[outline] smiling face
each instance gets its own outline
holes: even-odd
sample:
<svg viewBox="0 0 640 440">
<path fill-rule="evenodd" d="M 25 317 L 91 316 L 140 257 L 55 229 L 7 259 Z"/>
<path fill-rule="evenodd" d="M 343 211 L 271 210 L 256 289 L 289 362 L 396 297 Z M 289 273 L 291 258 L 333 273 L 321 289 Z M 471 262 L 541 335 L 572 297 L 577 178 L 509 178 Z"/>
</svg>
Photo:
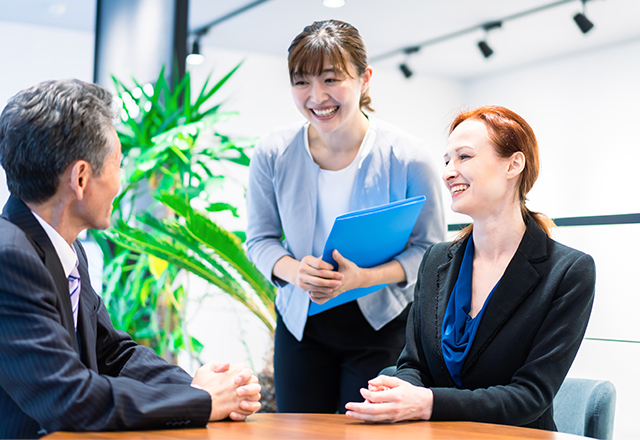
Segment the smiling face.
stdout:
<svg viewBox="0 0 640 440">
<path fill-rule="evenodd" d="M 360 106 L 360 97 L 367 88 L 371 75 L 371 69 L 367 68 L 363 76 L 359 78 L 355 73 L 355 68 L 351 63 L 347 62 L 348 72 L 337 70 L 328 62 L 326 62 L 320 75 L 301 74 L 293 76 L 292 92 L 295 104 L 299 111 L 310 123 L 315 129 L 322 133 L 330 133 L 354 127 L 358 122 L 358 118 L 361 113 Z"/>
<path fill-rule="evenodd" d="M 490 140 L 486 124 L 476 119 L 467 119 L 458 125 L 449 136 L 447 148 L 444 157 L 446 166 L 443 175 L 443 179 L 452 196 L 452 211 L 468 215 L 475 219 L 488 215 L 495 214 L 517 201 L 516 185 L 522 164 L 517 161 L 522 160 L 522 153 L 516 153 L 517 157 L 503 158 L 498 156 L 494 147 Z"/>
</svg>

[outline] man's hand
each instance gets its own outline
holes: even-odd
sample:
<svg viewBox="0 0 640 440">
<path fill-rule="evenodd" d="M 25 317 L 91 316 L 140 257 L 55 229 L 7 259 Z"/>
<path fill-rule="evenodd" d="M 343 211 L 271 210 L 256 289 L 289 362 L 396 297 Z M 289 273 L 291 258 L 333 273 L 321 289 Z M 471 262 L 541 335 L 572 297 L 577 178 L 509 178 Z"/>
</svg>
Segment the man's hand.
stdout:
<svg viewBox="0 0 640 440">
<path fill-rule="evenodd" d="M 346 416 L 352 418 L 369 422 L 394 422 L 412 419 L 430 420 L 433 404 L 433 393 L 429 388 L 417 387 L 401 379 L 382 375 L 369 381 L 369 389 L 361 389 L 361 394 L 366 402 L 358 403 L 351 402 L 346 404 Z"/>
<path fill-rule="evenodd" d="M 261 388 L 256 377 L 251 370 L 242 364 L 229 365 L 228 363 L 221 363 L 210 362 L 198 369 L 192 382 L 192 386 L 203 389 L 211 395 L 212 405 L 210 421 L 220 420 L 228 417 L 234 420 L 240 421 L 260 409 L 260 392 Z"/>
</svg>

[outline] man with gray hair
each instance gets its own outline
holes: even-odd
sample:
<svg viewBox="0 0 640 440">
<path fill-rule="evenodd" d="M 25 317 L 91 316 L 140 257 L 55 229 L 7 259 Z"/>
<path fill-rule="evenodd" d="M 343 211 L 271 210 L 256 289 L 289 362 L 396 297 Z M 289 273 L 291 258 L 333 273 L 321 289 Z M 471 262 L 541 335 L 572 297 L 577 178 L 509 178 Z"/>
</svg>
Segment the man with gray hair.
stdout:
<svg viewBox="0 0 640 440">
<path fill-rule="evenodd" d="M 209 421 L 224 419 L 242 420 L 260 408 L 260 387 L 253 372 L 242 365 L 209 363 L 200 368 L 193 378 L 180 368 L 166 362 L 147 347 L 138 345 L 124 332 L 115 330 L 100 297 L 91 288 L 85 252 L 76 236 L 86 228 L 103 229 L 109 226 L 113 200 L 120 188 L 121 146 L 112 123 L 114 116 L 112 95 L 105 88 L 77 80 L 46 81 L 20 92 L 9 100 L 0 117 L 0 162 L 6 173 L 10 196 L 0 219 L 0 438 L 35 438 L 58 430 L 81 431 L 149 429 L 202 426 Z"/>
</svg>

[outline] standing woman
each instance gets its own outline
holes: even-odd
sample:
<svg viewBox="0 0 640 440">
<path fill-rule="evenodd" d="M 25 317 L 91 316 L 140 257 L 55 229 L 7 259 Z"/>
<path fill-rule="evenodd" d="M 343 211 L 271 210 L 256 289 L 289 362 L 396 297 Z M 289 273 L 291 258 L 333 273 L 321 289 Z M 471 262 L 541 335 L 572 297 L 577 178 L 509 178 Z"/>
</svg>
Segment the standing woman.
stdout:
<svg viewBox="0 0 640 440">
<path fill-rule="evenodd" d="M 406 346 L 397 363 L 396 377 L 381 376 L 370 381 L 368 389 L 361 390 L 366 402 L 348 404 L 347 416 L 368 421 L 398 421 L 408 419 L 475 421 L 555 430 L 552 402 L 575 357 L 585 332 L 594 298 L 595 270 L 593 259 L 584 253 L 555 242 L 549 237 L 550 219 L 525 207 L 525 198 L 538 176 L 539 165 L 537 141 L 531 127 L 516 113 L 501 107 L 482 107 L 460 114 L 452 123 L 445 158 L 444 181 L 452 196 L 452 210 L 471 216 L 473 222 L 455 242 L 434 245 L 425 255 L 419 271 L 415 301 L 408 324 Z"/>
<path fill-rule="evenodd" d="M 369 119 L 361 109 L 371 110 L 368 89 L 373 70 L 368 66 L 365 46 L 357 30 L 349 24 L 334 20 L 313 23 L 295 38 L 289 48 L 289 71 L 295 105 L 308 122 L 273 131 L 258 143 L 251 161 L 247 198 L 248 210 L 247 246 L 249 257 L 263 274 L 278 287 L 276 305 L 278 314 L 274 356 L 276 399 L 279 412 L 303 412 L 326 413 L 344 412 L 344 404 L 359 397 L 359 390 L 386 365 L 394 364 L 404 345 L 406 320 L 420 261 L 426 249 L 444 238 L 443 210 L 436 169 L 423 142 L 387 124 Z M 421 195 L 427 199 L 405 249 L 389 262 L 373 268 L 361 268 L 334 252 L 338 270 L 319 258 L 336 215 Z M 349 289 L 389 283 L 387 287 L 354 301 L 333 308 L 313 316 L 307 317 L 310 300 L 321 304 Z"/>
</svg>

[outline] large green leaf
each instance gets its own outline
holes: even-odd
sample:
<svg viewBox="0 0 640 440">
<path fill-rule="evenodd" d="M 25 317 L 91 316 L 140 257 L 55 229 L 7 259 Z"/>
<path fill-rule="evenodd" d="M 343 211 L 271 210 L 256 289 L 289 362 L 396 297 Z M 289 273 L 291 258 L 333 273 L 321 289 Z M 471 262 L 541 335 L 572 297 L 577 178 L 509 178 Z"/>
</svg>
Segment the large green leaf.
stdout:
<svg viewBox="0 0 640 440">
<path fill-rule="evenodd" d="M 193 209 L 187 200 L 176 195 L 161 193 L 155 197 L 185 219 L 187 228 L 193 236 L 204 245 L 214 250 L 240 273 L 252 286 L 256 291 L 265 295 L 265 299 L 273 301 L 275 297 L 274 289 L 264 278 L 254 265 L 248 259 L 245 252 L 242 248 L 242 242 L 238 237 L 215 224 L 209 217 Z"/>
<path fill-rule="evenodd" d="M 210 255 L 200 247 L 198 242 L 194 239 L 185 227 L 176 221 L 164 220 L 160 220 L 148 214 L 138 217 L 141 222 L 151 227 L 165 236 L 170 238 L 183 245 L 185 250 L 187 249 L 195 253 L 194 257 L 198 257 L 203 260 L 204 264 L 211 266 L 215 274 L 223 279 L 237 290 L 241 290 L 242 288 L 231 274 L 227 270 L 227 269 L 218 262 L 214 255 Z"/>
<path fill-rule="evenodd" d="M 159 201 L 149 202 L 149 192 L 154 191 L 172 194 L 190 207 L 190 199 L 198 199 L 198 205 L 214 214 L 225 210 L 237 216 L 237 206 L 222 202 L 217 196 L 227 178 L 218 163 L 222 161 L 248 166 L 249 160 L 245 150 L 252 147 L 254 139 L 233 139 L 216 131 L 217 124 L 238 113 L 221 111 L 220 103 L 212 103 L 212 98 L 240 67 L 240 63 L 212 85 L 209 76 L 200 90 L 193 90 L 190 74 L 168 83 L 164 67 L 160 72 L 151 89 L 134 78 L 127 84 L 113 77 L 116 92 L 124 106 L 122 122 L 117 128 L 122 146 L 124 179 L 121 193 L 115 200 L 112 218 L 113 230 L 94 234 L 105 256 L 103 297 L 116 326 L 165 357 L 184 350 L 200 353 L 203 345 L 187 334 L 183 315 L 186 293 L 181 286 L 173 287 L 177 272 L 183 269 L 202 277 L 245 305 L 273 332 L 275 317 L 273 302 L 276 292 L 247 259 L 242 246 L 243 231 L 230 233 L 211 221 L 207 212 L 182 211 L 186 216 L 156 209 Z M 159 264 L 158 259 L 168 261 L 168 266 Z"/>
<path fill-rule="evenodd" d="M 236 282 L 232 282 L 221 273 L 201 259 L 193 258 L 183 246 L 168 241 L 140 229 L 130 227 L 125 222 L 119 222 L 114 229 L 106 232 L 111 240 L 131 250 L 156 256 L 197 275 L 215 285 L 251 310 L 267 327 L 270 331 L 274 330 L 273 318 L 275 314 L 270 310 L 265 314 L 261 307 L 251 298 L 251 294 L 240 287 Z"/>
</svg>

